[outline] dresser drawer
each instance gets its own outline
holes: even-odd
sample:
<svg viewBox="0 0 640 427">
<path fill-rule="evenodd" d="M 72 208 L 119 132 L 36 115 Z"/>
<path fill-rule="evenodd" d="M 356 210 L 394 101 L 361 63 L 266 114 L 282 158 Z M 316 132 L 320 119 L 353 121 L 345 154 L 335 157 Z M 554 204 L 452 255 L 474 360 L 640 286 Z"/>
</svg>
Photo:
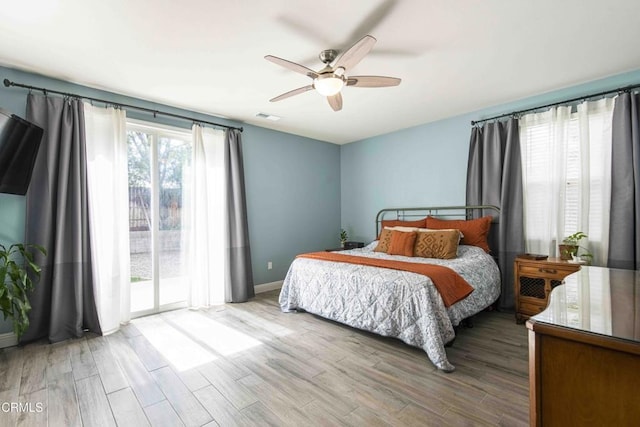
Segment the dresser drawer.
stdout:
<svg viewBox="0 0 640 427">
<path fill-rule="evenodd" d="M 561 280 L 569 274 L 577 270 L 576 269 L 570 268 L 563 268 L 551 265 L 544 266 L 522 265 L 519 268 L 519 275 L 524 276 L 536 277 L 552 279 Z"/>
</svg>

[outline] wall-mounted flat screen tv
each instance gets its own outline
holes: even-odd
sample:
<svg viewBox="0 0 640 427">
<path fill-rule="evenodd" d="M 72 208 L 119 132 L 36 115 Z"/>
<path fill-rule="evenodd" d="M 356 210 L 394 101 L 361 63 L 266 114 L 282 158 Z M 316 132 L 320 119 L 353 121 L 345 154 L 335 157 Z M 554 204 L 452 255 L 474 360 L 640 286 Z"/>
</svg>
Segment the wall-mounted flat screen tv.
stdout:
<svg viewBox="0 0 640 427">
<path fill-rule="evenodd" d="M 29 186 L 38 151 L 43 134 L 43 129 L 19 117 L 4 110 L 0 109 L 0 193 L 7 193 L 21 195 L 25 195 Z"/>
</svg>

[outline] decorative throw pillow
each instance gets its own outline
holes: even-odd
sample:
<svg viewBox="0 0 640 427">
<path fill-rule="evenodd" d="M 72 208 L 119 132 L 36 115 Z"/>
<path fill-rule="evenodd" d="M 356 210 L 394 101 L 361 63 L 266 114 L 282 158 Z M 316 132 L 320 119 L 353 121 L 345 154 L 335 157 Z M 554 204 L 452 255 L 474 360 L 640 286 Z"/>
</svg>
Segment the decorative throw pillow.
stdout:
<svg viewBox="0 0 640 427">
<path fill-rule="evenodd" d="M 394 220 L 382 220 L 381 222 L 382 230 L 386 227 L 397 227 L 395 226 L 410 227 L 422 228 L 426 227 L 426 217 L 419 220 L 412 221 Z"/>
<path fill-rule="evenodd" d="M 423 228 L 414 229 L 418 232 L 431 231 L 437 230 L 435 229 Z M 458 244 L 463 237 L 464 239 L 464 234 L 459 230 L 457 230 L 459 235 L 459 237 Z M 397 228 L 398 227 L 394 228 L 397 229 Z M 410 230 L 413 231 L 415 230 Z"/>
<path fill-rule="evenodd" d="M 393 231 L 391 228 L 385 227 L 381 232 L 379 237 L 377 247 L 373 250 L 376 252 L 382 252 L 386 253 L 388 250 L 389 244 L 391 239 L 392 231 Z"/>
<path fill-rule="evenodd" d="M 460 232 L 456 229 L 444 229 L 440 230 L 436 230 L 418 231 L 414 248 L 414 256 L 418 257 L 447 259 L 451 259 L 457 256 L 458 243 L 460 240 Z"/>
<path fill-rule="evenodd" d="M 399 255 L 411 257 L 413 256 L 413 250 L 416 238 L 417 232 L 405 232 L 394 230 L 392 230 L 391 237 L 387 253 L 391 255 Z"/>
<path fill-rule="evenodd" d="M 469 220 L 445 220 L 429 216 L 427 219 L 427 228 L 434 229 L 459 229 L 464 235 L 460 244 L 477 246 L 483 249 L 489 254 L 490 250 L 487 239 L 491 224 L 492 218 L 491 216 L 486 216 L 481 218 Z"/>
<path fill-rule="evenodd" d="M 378 244 L 374 250 L 376 252 L 382 252 L 387 253 L 391 237 L 391 231 L 395 230 L 405 232 L 411 232 L 420 230 L 416 227 L 409 227 L 397 226 L 395 227 L 385 227 L 380 234 L 379 240 Z"/>
</svg>

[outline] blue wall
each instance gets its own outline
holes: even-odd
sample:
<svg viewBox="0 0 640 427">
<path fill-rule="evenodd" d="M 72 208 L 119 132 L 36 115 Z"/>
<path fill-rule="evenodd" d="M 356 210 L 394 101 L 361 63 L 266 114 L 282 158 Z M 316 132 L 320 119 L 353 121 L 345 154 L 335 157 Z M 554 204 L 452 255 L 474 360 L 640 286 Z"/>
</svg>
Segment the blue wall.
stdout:
<svg viewBox="0 0 640 427">
<path fill-rule="evenodd" d="M 348 231 L 351 240 L 371 241 L 375 233 L 374 216 L 380 209 L 390 207 L 449 205 L 464 204 L 470 121 L 600 91 L 640 82 L 640 70 L 415 127 L 341 146 L 247 125 L 243 135 L 246 186 L 254 281 L 257 285 L 283 279 L 290 263 L 297 253 L 337 246 L 340 224 Z M 49 78 L 6 68 L 0 67 L 0 79 L 8 78 L 13 81 L 163 110 L 202 119 L 238 126 L 233 122 L 96 90 Z M 0 194 L 0 243 L 6 244 L 23 241 L 25 197 Z M 26 90 L 2 87 L 0 91 L 0 107 L 24 116 L 26 100 Z M 188 128 L 190 123 L 131 112 L 130 117 Z M 0 333 L 11 331 L 11 324 L 0 319 Z M 273 270 L 267 270 L 267 261 L 273 261 Z"/>
<path fill-rule="evenodd" d="M 518 101 L 370 138 L 341 146 L 341 224 L 354 240 L 369 242 L 375 237 L 375 216 L 382 208 L 465 205 L 466 177 L 471 121 L 560 101 L 628 85 L 640 83 L 640 70 L 627 73 L 528 98 Z"/>
<path fill-rule="evenodd" d="M 251 248 L 255 284 L 283 280 L 290 264 L 296 254 L 338 246 L 340 223 L 340 146 L 333 144 L 325 143 L 255 127 L 245 127 L 243 139 Z M 273 270 L 266 270 L 268 261 L 273 261 Z"/>
<path fill-rule="evenodd" d="M 337 145 L 208 116 L 85 87 L 66 82 L 8 68 L 0 67 L 0 80 L 5 78 L 20 83 L 63 91 L 180 114 L 195 118 L 236 126 L 244 126 L 243 141 L 245 176 L 254 283 L 261 284 L 283 279 L 290 263 L 296 254 L 336 246 L 339 241 L 340 219 L 340 149 Z M 5 245 L 24 241 L 25 197 L 5 194 L 0 194 L 0 243 Z M 27 90 L 17 88 L 7 88 L 2 85 L 0 89 L 0 107 L 20 116 L 25 116 Z M 159 116 L 156 120 L 150 114 L 128 112 L 128 117 L 180 127 L 190 128 L 191 123 Z M 12 331 L 11 322 L 4 322 L 0 317 L 0 333 Z M 267 270 L 267 261 L 273 261 L 273 270 Z"/>
</svg>

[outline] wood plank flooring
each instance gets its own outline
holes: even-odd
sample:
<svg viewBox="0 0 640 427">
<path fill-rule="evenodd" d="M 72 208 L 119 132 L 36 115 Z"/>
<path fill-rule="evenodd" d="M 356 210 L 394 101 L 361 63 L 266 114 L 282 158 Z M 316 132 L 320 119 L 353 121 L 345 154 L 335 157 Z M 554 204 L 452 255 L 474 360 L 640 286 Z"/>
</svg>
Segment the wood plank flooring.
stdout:
<svg viewBox="0 0 640 427">
<path fill-rule="evenodd" d="M 278 290 L 259 295 L 247 304 L 231 304 L 202 311 L 179 310 L 135 320 L 115 334 L 104 337 L 92 336 L 53 345 L 38 343 L 0 350 L 0 426 L 233 426 L 295 425 L 350 426 L 424 426 L 487 425 L 528 426 L 527 334 L 524 325 L 516 325 L 512 314 L 487 312 L 476 315 L 474 327 L 459 330 L 454 345 L 446 350 L 457 371 L 449 374 L 436 370 L 422 350 L 408 346 L 395 339 L 383 338 L 305 313 L 281 313 L 277 304 Z M 22 403 L 22 411 L 9 409 L 11 403 Z"/>
</svg>

